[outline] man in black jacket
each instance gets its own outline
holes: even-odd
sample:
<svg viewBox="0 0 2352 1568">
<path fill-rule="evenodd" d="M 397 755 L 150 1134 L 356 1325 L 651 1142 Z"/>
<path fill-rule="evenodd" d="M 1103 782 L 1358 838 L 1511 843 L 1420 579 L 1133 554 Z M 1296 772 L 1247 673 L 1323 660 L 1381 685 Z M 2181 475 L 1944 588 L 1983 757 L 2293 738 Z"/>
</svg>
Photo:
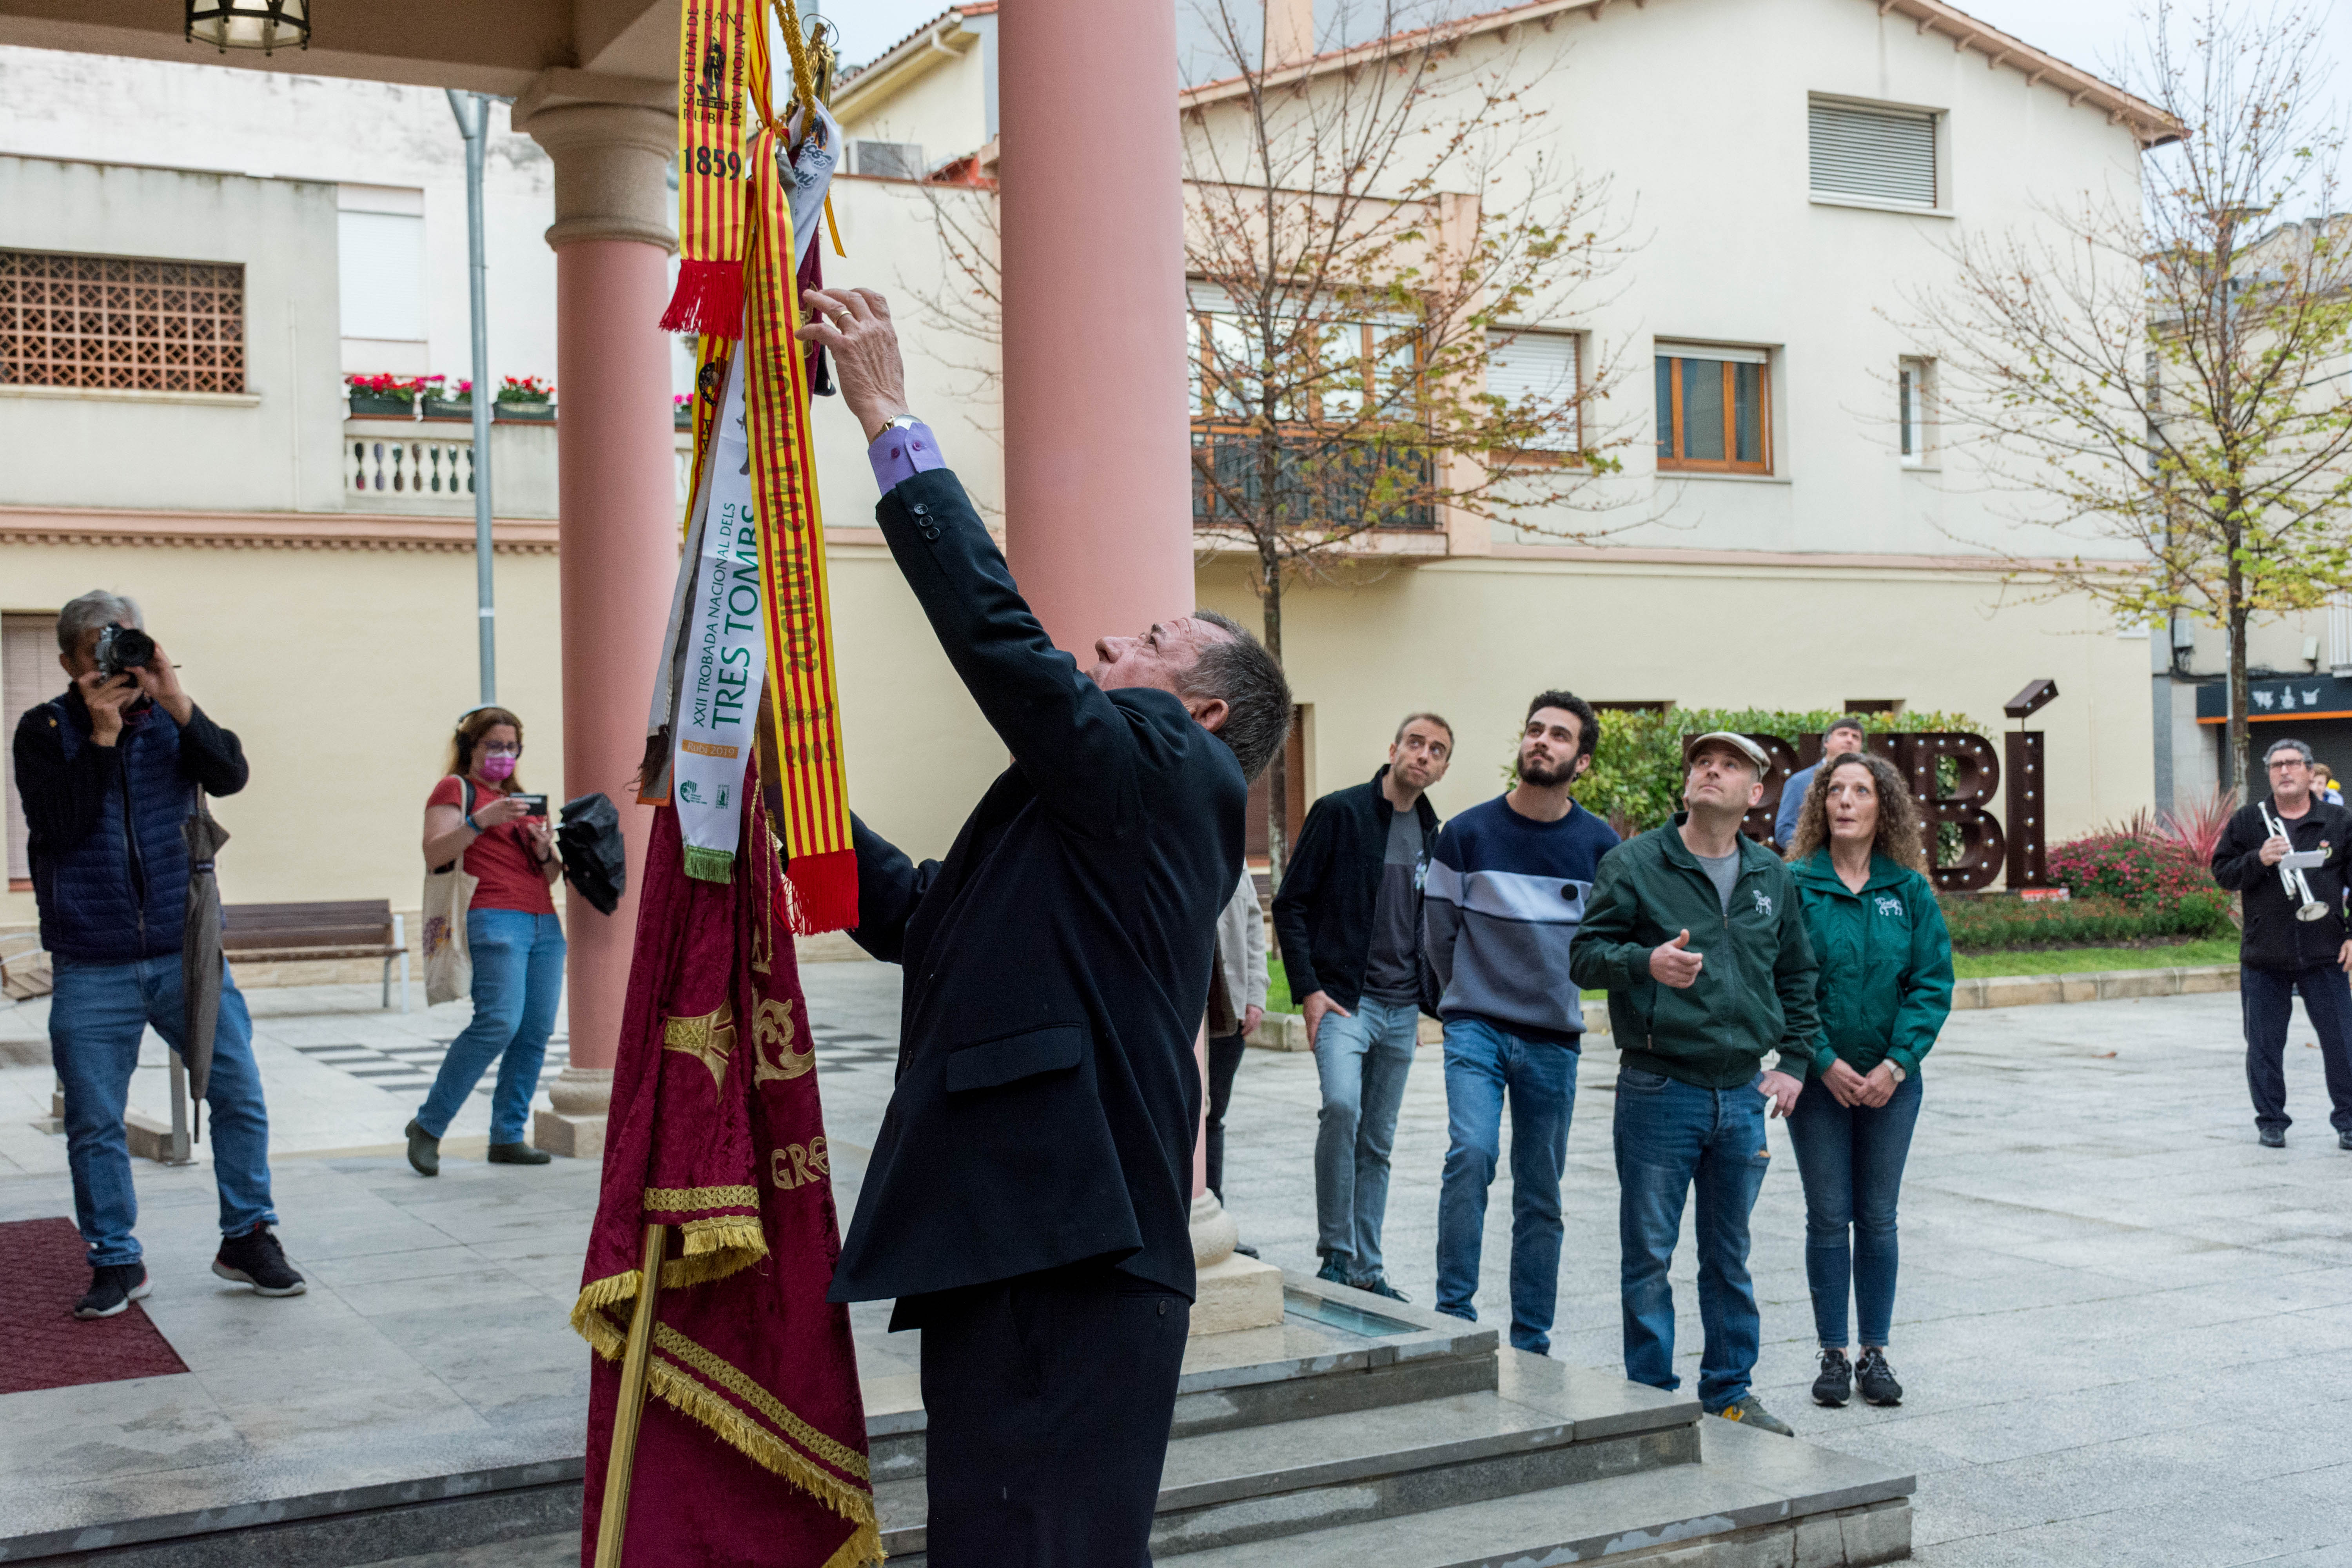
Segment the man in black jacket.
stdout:
<svg viewBox="0 0 2352 1568">
<path fill-rule="evenodd" d="M 895 335 L 882 297 L 863 289 L 807 292 L 818 318 L 803 333 L 832 352 L 844 400 L 864 425 L 883 500 L 877 512 L 887 544 L 958 675 L 1013 756 L 941 860 L 919 865 L 858 822 L 859 945 L 906 971 L 899 1070 L 835 1276 L 834 1300 L 897 1299 L 892 1327 L 920 1327 L 927 1429 L 928 1559 L 937 1568 L 1119 1568 L 1144 1563 L 1195 1285 L 1188 1215 L 1202 1091 L 1194 1043 L 1208 1000 L 1215 925 L 1241 868 L 1246 787 L 1288 727 L 1289 698 L 1278 665 L 1231 621 L 1201 613 L 1100 641 L 1090 671 L 1053 646 L 926 428 L 908 414 Z"/>
<path fill-rule="evenodd" d="M 60 696 L 21 715 L 13 740 L 13 763 L 26 817 L 43 947 L 50 953 L 56 983 L 47 1017 L 54 1065 L 64 1089 L 68 1158 L 93 1283 L 73 1311 L 86 1321 L 115 1316 L 149 1293 L 124 1125 L 128 1096 L 144 1031 L 152 1024 L 173 1050 L 183 1049 L 187 1014 L 183 952 L 192 860 L 184 828 L 204 792 L 225 796 L 243 789 L 248 772 L 237 736 L 213 721 L 184 690 L 168 654 L 144 637 L 136 604 L 100 590 L 71 602 L 58 616 L 59 662 L 72 683 Z M 223 965 L 206 1098 L 223 1241 L 212 1272 L 276 1298 L 301 1294 L 306 1286 L 274 1237 L 267 1111 L 246 1003 Z M 100 647 L 128 633 L 135 665 L 100 668 Z"/>
<path fill-rule="evenodd" d="M 1422 892 L 1440 823 L 1424 792 L 1444 775 L 1454 741 L 1447 721 L 1427 712 L 1409 715 L 1399 727 L 1385 766 L 1367 784 L 1333 792 L 1315 802 L 1294 847 L 1273 907 L 1289 989 L 1299 1003 L 1317 1062 L 1322 1100 L 1315 1156 L 1320 1278 L 1404 1300 L 1385 1276 L 1381 1243 L 1394 1129 L 1417 1042 L 1421 993 L 1420 938 Z"/>
<path fill-rule="evenodd" d="M 2235 812 L 2212 854 L 2211 871 L 2221 887 L 2242 893 L 2241 994 L 2247 1046 L 2247 1076 L 2263 1146 L 2283 1148 L 2287 1126 L 2283 1057 L 2294 996 L 2300 994 L 2318 1040 L 2340 1148 L 2352 1152 L 2352 949 L 2344 911 L 2347 854 L 2352 854 L 2352 813 L 2313 794 L 2310 749 L 2301 741 L 2282 740 L 2269 746 L 2264 760 L 2273 798 L 2267 806 L 2252 803 Z M 2288 854 L 2320 854 L 2322 861 L 2300 869 L 2302 883 L 2290 894 L 2281 863 Z"/>
</svg>

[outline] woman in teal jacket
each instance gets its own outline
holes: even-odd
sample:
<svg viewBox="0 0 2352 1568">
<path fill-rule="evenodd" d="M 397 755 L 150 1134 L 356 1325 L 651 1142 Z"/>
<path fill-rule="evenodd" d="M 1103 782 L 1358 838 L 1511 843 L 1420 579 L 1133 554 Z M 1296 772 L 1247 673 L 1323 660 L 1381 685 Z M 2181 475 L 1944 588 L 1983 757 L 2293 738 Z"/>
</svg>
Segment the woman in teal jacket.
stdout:
<svg viewBox="0 0 2352 1568">
<path fill-rule="evenodd" d="M 1920 1065 L 1949 1012 L 1954 974 L 1949 937 L 1927 871 L 1919 814 L 1899 772 L 1882 757 L 1854 752 L 1834 758 L 1817 773 L 1803 801 L 1790 858 L 1806 928 L 1819 963 L 1817 993 L 1821 1024 L 1808 1081 L 1789 1122 L 1807 1205 L 1806 1268 L 1822 1352 L 1813 1395 L 1820 1404 L 1843 1407 L 1856 1384 L 1871 1405 L 1899 1405 L 1903 1390 L 1885 1362 L 1897 1273 L 1897 1198 L 1921 1098 Z M 1849 1288 L 1858 1308 L 1861 1350 L 1858 1364 L 1847 1357 Z"/>
</svg>

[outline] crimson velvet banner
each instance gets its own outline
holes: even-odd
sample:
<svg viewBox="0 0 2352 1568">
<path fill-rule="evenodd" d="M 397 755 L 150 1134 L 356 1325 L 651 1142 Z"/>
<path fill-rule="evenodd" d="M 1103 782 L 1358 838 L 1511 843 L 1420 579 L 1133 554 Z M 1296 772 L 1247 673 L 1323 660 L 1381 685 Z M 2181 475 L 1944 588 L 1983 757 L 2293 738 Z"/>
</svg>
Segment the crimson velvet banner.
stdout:
<svg viewBox="0 0 2352 1568">
<path fill-rule="evenodd" d="M 645 1226 L 669 1226 L 648 1364 L 648 1393 L 636 1448 L 622 1560 L 632 1568 L 704 1568 L 756 1563 L 787 1568 L 849 1568 L 882 1561 L 847 1309 L 825 1300 L 840 1245 L 813 1045 L 791 937 L 777 920 L 782 878 L 763 789 L 746 787 L 741 847 L 727 883 L 687 878 L 676 808 L 665 805 L 655 815 L 612 1099 L 600 1202 L 572 1323 L 593 1348 L 582 1563 L 593 1563 L 626 1334 L 640 1296 Z"/>
</svg>

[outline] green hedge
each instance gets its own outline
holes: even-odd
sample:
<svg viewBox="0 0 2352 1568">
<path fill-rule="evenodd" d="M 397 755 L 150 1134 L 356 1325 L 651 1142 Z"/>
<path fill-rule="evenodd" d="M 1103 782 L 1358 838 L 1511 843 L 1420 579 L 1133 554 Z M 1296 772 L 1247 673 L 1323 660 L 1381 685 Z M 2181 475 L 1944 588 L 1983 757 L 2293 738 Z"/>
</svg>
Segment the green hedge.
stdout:
<svg viewBox="0 0 2352 1568">
<path fill-rule="evenodd" d="M 1844 713 L 1839 710 L 1725 710 L 1676 708 L 1661 710 L 1603 710 L 1600 715 L 1600 739 L 1593 763 L 1573 793 L 1580 805 L 1623 829 L 1645 830 L 1664 824 L 1680 807 L 1684 773 L 1681 751 L 1683 736 L 1717 731 L 1776 735 L 1794 746 L 1801 734 L 1823 732 Z M 1916 712 L 1856 715 L 1868 731 L 1994 733 L 1962 713 Z M 1516 741 L 1505 768 L 1507 781 L 1516 773 Z"/>
<path fill-rule="evenodd" d="M 2214 889 L 2185 895 L 2165 908 L 2102 898 L 2030 902 L 2009 895 L 1948 896 L 1939 900 L 1956 949 L 1966 952 L 2040 946 L 2080 945 L 2180 937 L 2215 937 L 2231 930 L 2225 895 Z"/>
</svg>

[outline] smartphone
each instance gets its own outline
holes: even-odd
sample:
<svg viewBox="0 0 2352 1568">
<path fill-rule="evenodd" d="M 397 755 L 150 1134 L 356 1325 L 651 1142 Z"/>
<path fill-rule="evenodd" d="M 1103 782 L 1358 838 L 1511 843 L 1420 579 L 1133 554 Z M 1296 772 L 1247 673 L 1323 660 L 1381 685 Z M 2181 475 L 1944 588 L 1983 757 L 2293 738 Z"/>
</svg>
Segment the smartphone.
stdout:
<svg viewBox="0 0 2352 1568">
<path fill-rule="evenodd" d="M 516 794 L 506 797 L 524 805 L 526 816 L 543 817 L 547 816 L 549 795 L 542 794 Z"/>
</svg>

